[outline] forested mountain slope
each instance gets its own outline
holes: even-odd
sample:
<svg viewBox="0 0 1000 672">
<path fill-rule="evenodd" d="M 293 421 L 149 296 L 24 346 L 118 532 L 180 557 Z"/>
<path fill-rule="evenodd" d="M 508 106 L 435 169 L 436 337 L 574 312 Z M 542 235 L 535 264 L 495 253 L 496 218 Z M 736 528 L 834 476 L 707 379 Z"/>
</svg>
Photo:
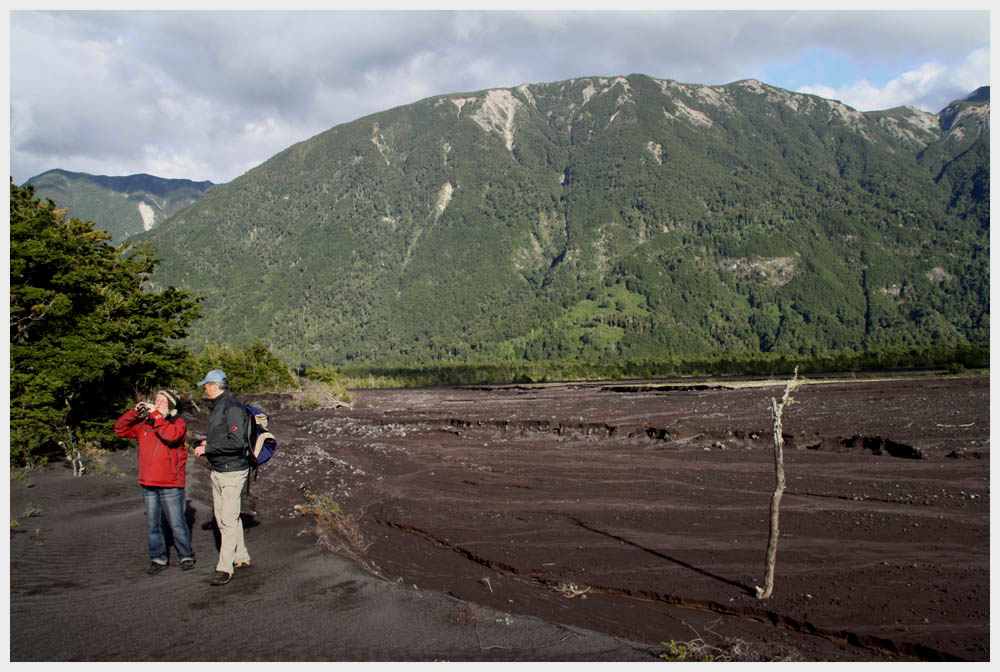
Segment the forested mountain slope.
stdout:
<svg viewBox="0 0 1000 672">
<path fill-rule="evenodd" d="M 442 358 L 464 360 L 655 357 L 719 350 L 793 352 L 987 340 L 989 331 L 989 88 L 934 115 L 908 108 L 862 114 L 834 100 L 794 93 L 751 80 L 708 87 L 634 75 L 614 78 L 593 78 L 438 96 L 345 123 L 286 150 L 234 181 L 217 187 L 146 235 L 164 260 L 153 280 L 205 294 L 205 318 L 191 328 L 193 342 L 249 343 L 256 335 L 291 363 L 324 364 L 365 361 L 412 363 Z"/>
<path fill-rule="evenodd" d="M 25 181 L 35 187 L 35 196 L 43 200 L 51 199 L 58 207 L 68 209 L 68 217 L 95 222 L 96 227 L 111 232 L 114 242 L 120 242 L 132 235 L 149 230 L 182 208 L 196 201 L 213 183 L 206 181 L 200 182 L 178 179 L 167 179 L 145 174 L 125 176 L 101 176 L 55 169 L 47 171 Z"/>
</svg>

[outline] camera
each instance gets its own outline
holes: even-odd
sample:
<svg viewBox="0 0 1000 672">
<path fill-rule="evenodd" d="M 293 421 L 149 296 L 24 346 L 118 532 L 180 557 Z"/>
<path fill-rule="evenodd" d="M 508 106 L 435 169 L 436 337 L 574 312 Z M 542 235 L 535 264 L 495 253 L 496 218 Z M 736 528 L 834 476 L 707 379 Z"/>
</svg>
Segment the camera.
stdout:
<svg viewBox="0 0 1000 672">
<path fill-rule="evenodd" d="M 150 413 L 150 409 L 148 403 L 145 402 L 141 402 L 135 406 L 135 410 L 137 415 L 139 419 L 144 419 L 148 417 Z"/>
</svg>

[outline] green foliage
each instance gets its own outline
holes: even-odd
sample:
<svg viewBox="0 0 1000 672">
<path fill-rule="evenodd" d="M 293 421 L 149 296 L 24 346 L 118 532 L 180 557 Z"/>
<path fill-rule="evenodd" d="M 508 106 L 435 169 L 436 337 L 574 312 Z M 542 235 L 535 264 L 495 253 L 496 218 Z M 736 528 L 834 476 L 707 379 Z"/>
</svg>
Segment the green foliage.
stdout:
<svg viewBox="0 0 1000 672">
<path fill-rule="evenodd" d="M 802 374 L 847 371 L 873 371 L 893 369 L 944 368 L 953 374 L 968 369 L 989 367 L 989 344 L 960 344 L 936 346 L 892 346 L 876 350 L 827 352 L 815 354 L 785 354 L 750 352 L 718 353 L 629 360 L 607 363 L 572 360 L 511 363 L 507 362 L 470 364 L 453 362 L 411 367 L 383 367 L 362 365 L 341 368 L 339 375 L 351 388 L 362 388 L 442 386 L 480 384 L 516 384 L 632 378 L 643 379 L 670 376 L 786 375 L 798 368 Z"/>
<path fill-rule="evenodd" d="M 696 642 L 678 642 L 674 640 L 660 643 L 667 649 L 659 654 L 659 658 L 666 661 L 673 662 L 711 662 L 715 660 L 714 656 L 707 652 L 707 648 L 700 640 Z"/>
<path fill-rule="evenodd" d="M 327 518 L 333 518 L 341 514 L 341 506 L 329 495 L 307 491 L 304 494 L 307 504 L 298 508 L 302 515 L 310 514 L 322 519 Z"/>
<path fill-rule="evenodd" d="M 308 368 L 305 372 L 305 378 L 322 382 L 328 386 L 331 393 L 343 402 L 351 402 L 351 396 L 347 389 L 349 385 L 348 379 L 336 370 L 330 367 Z"/>
<path fill-rule="evenodd" d="M 27 467 L 15 467 L 11 469 L 11 478 L 21 481 L 24 485 L 24 487 L 29 488 L 33 487 L 33 483 L 27 473 L 28 469 Z"/>
<path fill-rule="evenodd" d="M 312 397 L 305 397 L 299 402 L 297 406 L 298 410 L 303 411 L 308 411 L 315 410 L 321 407 L 321 403 L 319 400 Z"/>
<path fill-rule="evenodd" d="M 225 345 L 208 345 L 197 355 L 193 355 L 188 359 L 186 379 L 187 388 L 193 391 L 198 381 L 202 380 L 205 374 L 212 369 L 220 369 L 225 372 L 229 380 L 231 390 L 237 394 L 251 394 L 263 392 L 282 392 L 298 388 L 295 379 L 289 371 L 288 366 L 275 355 L 258 338 L 246 348 L 234 350 Z"/>
<path fill-rule="evenodd" d="M 143 285 L 159 264 L 148 244 L 109 246 L 107 233 L 94 230 L 93 223 L 64 218 L 65 212 L 35 199 L 32 187 L 20 188 L 10 184 L 10 290 L 11 406 L 10 417 L 12 462 L 30 462 L 46 447 L 60 442 L 66 451 L 77 451 L 77 443 L 107 441 L 111 424 L 124 407 L 180 373 L 185 355 L 177 340 L 185 336 L 188 325 L 200 314 L 197 300 L 171 286 L 159 292 L 144 291 Z"/>
<path fill-rule="evenodd" d="M 22 514 L 22 518 L 27 518 L 41 516 L 43 512 L 40 508 L 36 507 L 29 503 L 28 503 L 23 513 Z"/>
</svg>

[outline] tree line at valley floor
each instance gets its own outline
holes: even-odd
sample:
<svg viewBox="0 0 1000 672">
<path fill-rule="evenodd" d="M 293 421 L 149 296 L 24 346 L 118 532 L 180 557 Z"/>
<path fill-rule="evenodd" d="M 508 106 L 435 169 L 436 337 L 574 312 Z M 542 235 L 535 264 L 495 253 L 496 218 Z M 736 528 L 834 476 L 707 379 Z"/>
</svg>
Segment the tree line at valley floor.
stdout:
<svg viewBox="0 0 1000 672">
<path fill-rule="evenodd" d="M 146 281 L 160 263 L 149 244 L 128 242 L 114 247 L 108 234 L 34 197 L 33 188 L 10 185 L 10 450 L 12 466 L 30 464 L 67 453 L 112 448 L 119 443 L 110 430 L 114 419 L 130 406 L 166 385 L 190 399 L 198 397 L 196 383 L 208 369 L 225 369 L 237 394 L 300 391 L 318 383 L 325 394 L 349 398 L 348 389 L 375 386 L 420 386 L 687 375 L 754 374 L 786 374 L 797 366 L 801 372 L 917 367 L 950 367 L 952 372 L 989 366 L 988 343 L 961 343 L 885 347 L 877 350 L 809 353 L 703 353 L 689 356 L 601 362 L 580 360 L 464 362 L 382 365 L 374 363 L 345 366 L 288 366 L 258 339 L 244 348 L 214 343 L 194 352 L 184 341 L 190 325 L 201 316 L 201 298 L 172 287 L 152 291 Z M 316 404 L 306 397 L 301 404 Z"/>
</svg>

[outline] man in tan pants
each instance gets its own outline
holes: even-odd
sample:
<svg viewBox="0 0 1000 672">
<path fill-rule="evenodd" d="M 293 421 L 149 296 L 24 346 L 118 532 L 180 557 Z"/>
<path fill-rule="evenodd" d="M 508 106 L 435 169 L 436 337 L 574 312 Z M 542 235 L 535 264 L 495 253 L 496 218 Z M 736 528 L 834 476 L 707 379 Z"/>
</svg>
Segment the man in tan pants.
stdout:
<svg viewBox="0 0 1000 672">
<path fill-rule="evenodd" d="M 242 491 L 246 484 L 249 472 L 247 425 L 248 415 L 243 406 L 228 392 L 228 380 L 223 371 L 217 369 L 209 372 L 199 385 L 203 385 L 212 407 L 205 439 L 194 448 L 195 456 L 206 456 L 212 469 L 211 478 L 215 519 L 221 535 L 221 543 L 216 571 L 211 581 L 212 586 L 225 585 L 232 579 L 236 570 L 249 569 L 250 557 L 245 544 L 240 512 Z"/>
</svg>

